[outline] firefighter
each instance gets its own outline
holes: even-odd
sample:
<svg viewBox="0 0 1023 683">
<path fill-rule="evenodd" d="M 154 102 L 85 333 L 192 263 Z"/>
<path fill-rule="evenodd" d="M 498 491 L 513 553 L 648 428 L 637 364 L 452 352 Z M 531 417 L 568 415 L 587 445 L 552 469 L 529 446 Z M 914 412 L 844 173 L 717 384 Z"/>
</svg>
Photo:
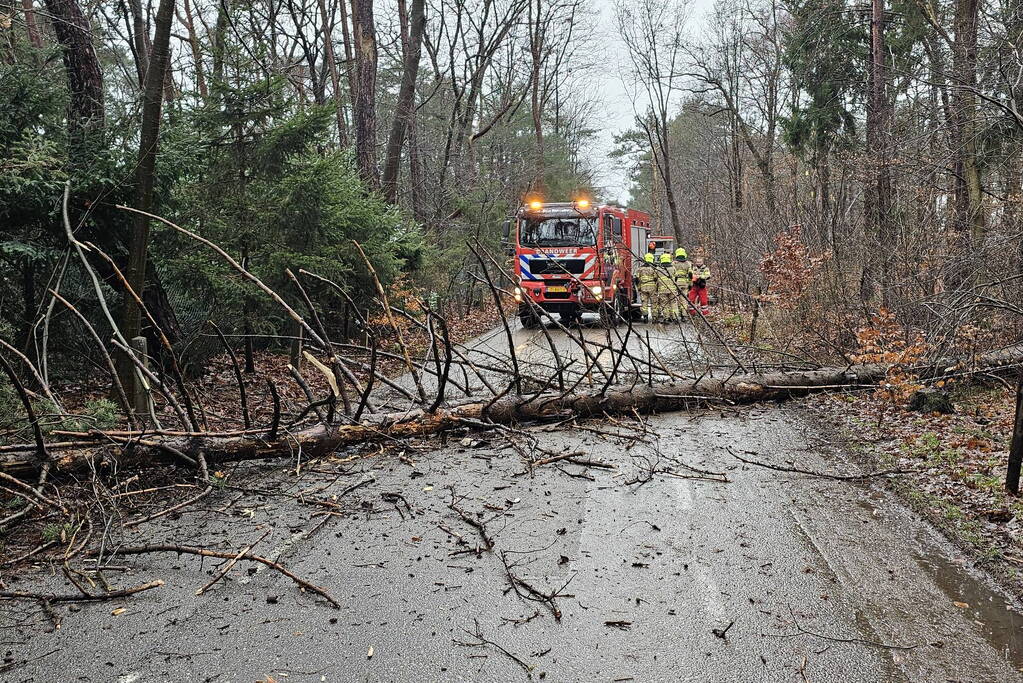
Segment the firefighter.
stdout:
<svg viewBox="0 0 1023 683">
<path fill-rule="evenodd" d="M 679 319 L 678 296 L 678 289 L 675 282 L 675 271 L 670 254 L 666 252 L 661 254 L 658 272 L 657 283 L 658 317 L 661 322 L 671 322 Z"/>
<path fill-rule="evenodd" d="M 691 286 L 691 281 L 692 263 L 688 258 L 686 250 L 681 247 L 675 250 L 674 277 L 678 293 L 680 311 L 687 311 L 688 307 L 687 303 L 688 293 Z"/>
<path fill-rule="evenodd" d="M 694 308 L 698 305 L 701 312 L 705 315 L 709 312 L 708 305 L 708 298 L 707 285 L 711 275 L 711 271 L 705 264 L 702 256 L 698 256 L 694 258 L 691 274 L 691 286 L 688 297 Z"/>
<path fill-rule="evenodd" d="M 645 318 L 649 322 L 653 322 L 654 318 L 655 304 L 657 285 L 657 274 L 654 265 L 654 255 L 651 251 L 644 255 L 644 261 L 637 272 L 637 280 L 641 304 L 641 310 Z"/>
</svg>

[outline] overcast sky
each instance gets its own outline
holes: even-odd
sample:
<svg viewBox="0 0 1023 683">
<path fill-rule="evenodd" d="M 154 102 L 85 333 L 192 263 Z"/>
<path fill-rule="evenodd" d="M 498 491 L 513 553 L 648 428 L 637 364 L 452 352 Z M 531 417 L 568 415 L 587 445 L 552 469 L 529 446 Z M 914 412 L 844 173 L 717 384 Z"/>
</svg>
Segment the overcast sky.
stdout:
<svg viewBox="0 0 1023 683">
<path fill-rule="evenodd" d="M 617 41 L 612 0 L 594 0 L 594 7 L 599 9 L 598 31 L 600 35 L 596 45 L 608 49 L 606 73 L 597 79 L 601 101 L 606 104 L 604 119 L 594 122 L 603 128 L 598 137 L 598 143 L 591 158 L 592 165 L 600 171 L 596 182 L 606 190 L 602 198 L 606 200 L 620 199 L 628 201 L 628 172 L 619 161 L 608 159 L 607 155 L 614 148 L 613 137 L 632 127 L 634 119 L 634 101 L 637 95 L 632 87 L 628 87 L 621 76 L 626 73 L 629 58 L 625 46 Z M 692 16 L 690 22 L 693 28 L 699 25 L 714 4 L 714 0 L 691 0 Z M 677 0 L 663 0 L 668 3 Z"/>
</svg>

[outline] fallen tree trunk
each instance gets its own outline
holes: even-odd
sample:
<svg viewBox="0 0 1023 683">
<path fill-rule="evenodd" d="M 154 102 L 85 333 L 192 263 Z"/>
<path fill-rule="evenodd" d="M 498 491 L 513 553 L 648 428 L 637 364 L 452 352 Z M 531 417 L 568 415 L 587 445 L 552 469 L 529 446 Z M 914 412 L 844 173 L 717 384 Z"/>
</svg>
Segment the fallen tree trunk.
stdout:
<svg viewBox="0 0 1023 683">
<path fill-rule="evenodd" d="M 486 422 L 505 424 L 551 420 L 574 415 L 582 417 L 618 414 L 669 412 L 706 404 L 746 404 L 797 397 L 816 392 L 874 386 L 886 379 L 889 365 L 854 365 L 795 372 L 732 375 L 727 377 L 708 377 L 650 386 L 640 384 L 611 386 L 606 391 L 577 389 L 566 394 L 548 392 L 533 396 L 507 395 L 491 402 L 469 402 L 431 412 L 419 409 L 397 414 L 368 415 L 360 423 L 328 426 L 318 425 L 268 439 L 248 432 L 232 436 L 131 437 L 122 432 L 95 432 L 96 444 L 71 442 L 49 447 L 56 471 L 72 471 L 91 466 L 103 468 L 134 468 L 183 462 L 182 454 L 204 453 L 207 464 L 287 456 L 301 452 L 305 458 L 322 456 L 347 446 L 373 441 L 403 439 Z M 930 379 L 949 376 L 988 374 L 1023 364 L 1023 344 L 977 357 L 968 367 L 948 362 L 914 369 L 916 376 Z M 14 474 L 34 471 L 38 466 L 33 445 L 25 444 L 24 451 L 6 452 L 0 462 L 0 470 Z"/>
</svg>

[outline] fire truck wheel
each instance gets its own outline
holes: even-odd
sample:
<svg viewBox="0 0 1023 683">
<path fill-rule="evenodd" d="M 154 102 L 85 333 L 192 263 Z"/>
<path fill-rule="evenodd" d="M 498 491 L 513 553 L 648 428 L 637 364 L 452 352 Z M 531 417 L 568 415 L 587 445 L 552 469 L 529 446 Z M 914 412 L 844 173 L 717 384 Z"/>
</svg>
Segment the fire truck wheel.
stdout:
<svg viewBox="0 0 1023 683">
<path fill-rule="evenodd" d="M 622 307 L 622 302 L 621 297 L 615 297 L 613 302 L 606 302 L 601 305 L 599 312 L 601 324 L 606 328 L 610 328 L 618 326 L 622 319 L 621 313 Z"/>
<path fill-rule="evenodd" d="M 581 312 L 577 310 L 562 312 L 560 316 L 560 321 L 563 326 L 567 327 L 581 321 Z"/>
<path fill-rule="evenodd" d="M 540 322 L 537 316 L 532 311 L 521 311 L 519 316 L 522 327 L 526 329 L 535 329 L 539 326 Z"/>
</svg>

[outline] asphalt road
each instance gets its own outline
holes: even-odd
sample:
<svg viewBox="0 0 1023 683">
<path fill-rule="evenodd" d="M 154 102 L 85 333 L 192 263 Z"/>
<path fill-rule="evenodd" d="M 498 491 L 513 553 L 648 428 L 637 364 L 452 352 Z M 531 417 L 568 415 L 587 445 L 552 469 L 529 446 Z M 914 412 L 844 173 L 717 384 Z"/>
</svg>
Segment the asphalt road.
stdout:
<svg viewBox="0 0 1023 683">
<path fill-rule="evenodd" d="M 1023 662 L 1020 619 L 1007 598 L 927 524 L 879 487 L 780 472 L 742 464 L 728 450 L 762 462 L 836 472 L 858 471 L 831 436 L 793 407 L 755 407 L 650 417 L 642 429 L 591 420 L 569 430 L 538 426 L 515 438 L 520 449 L 538 449 L 537 456 L 578 451 L 614 469 L 562 462 L 527 470 L 520 456 L 501 435 L 457 435 L 366 458 L 342 454 L 295 475 L 295 465 L 239 468 L 231 480 L 251 490 L 225 489 L 176 520 L 146 524 L 124 539 L 129 544 L 160 541 L 237 550 L 271 530 L 255 551 L 278 558 L 296 574 L 327 589 L 343 605 L 339 611 L 266 568 L 235 567 L 230 579 L 196 597 L 219 563 L 168 554 L 117 559 L 106 576 L 117 588 L 163 578 L 166 586 L 123 600 L 82 606 L 77 612 L 57 605 L 63 627 L 47 634 L 48 618 L 32 603 L 0 603 L 0 633 L 8 662 L 2 680 L 21 681 L 398 681 L 862 681 L 1017 681 Z M 31 573 L 10 588 L 69 592 L 59 569 Z M 486 551 L 480 532 L 449 508 L 453 493 L 470 518 L 482 522 L 494 548 Z M 510 590 L 509 573 L 540 593 L 564 596 L 536 602 L 522 583 Z M 299 504 L 294 497 L 335 501 L 342 509 Z M 536 339 L 522 331 L 527 349 Z"/>
</svg>

